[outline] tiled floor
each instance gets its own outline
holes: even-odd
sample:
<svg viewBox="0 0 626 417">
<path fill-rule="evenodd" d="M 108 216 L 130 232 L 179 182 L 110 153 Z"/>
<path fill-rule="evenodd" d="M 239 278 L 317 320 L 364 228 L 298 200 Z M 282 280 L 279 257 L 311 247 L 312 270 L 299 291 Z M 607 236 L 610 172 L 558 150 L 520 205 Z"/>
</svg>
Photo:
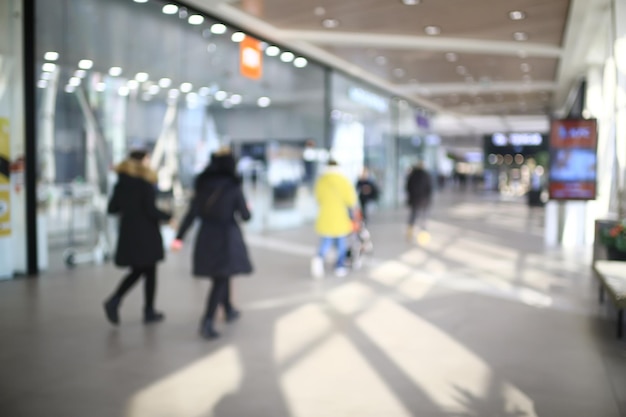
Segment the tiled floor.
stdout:
<svg viewBox="0 0 626 417">
<path fill-rule="evenodd" d="M 376 247 L 368 266 L 344 279 L 329 277 L 318 283 L 308 278 L 309 260 L 316 242 L 312 227 L 248 237 L 256 267 L 254 276 L 236 281 L 235 297 L 244 314 L 240 322 L 220 326 L 224 333 L 219 341 L 205 342 L 196 333 L 208 284 L 189 277 L 189 250 L 171 256 L 160 268 L 159 306 L 168 314 L 166 323 L 147 327 L 141 325 L 141 291 L 137 288 L 124 303 L 120 328 L 111 328 L 102 317 L 101 302 L 123 273 L 112 266 L 81 266 L 71 271 L 59 270 L 35 279 L 0 283 L 0 417 L 76 416 L 103 417 L 327 417 L 445 417 L 561 417 L 626 417 L 626 343 L 614 340 L 614 311 L 596 304 L 596 287 L 590 275 L 588 250 L 567 251 L 543 248 L 541 210 L 531 211 L 522 204 L 466 194 L 461 196 L 439 195 L 431 224 L 432 241 L 423 247 L 404 241 L 403 210 L 375 214 L 371 229 Z"/>
</svg>

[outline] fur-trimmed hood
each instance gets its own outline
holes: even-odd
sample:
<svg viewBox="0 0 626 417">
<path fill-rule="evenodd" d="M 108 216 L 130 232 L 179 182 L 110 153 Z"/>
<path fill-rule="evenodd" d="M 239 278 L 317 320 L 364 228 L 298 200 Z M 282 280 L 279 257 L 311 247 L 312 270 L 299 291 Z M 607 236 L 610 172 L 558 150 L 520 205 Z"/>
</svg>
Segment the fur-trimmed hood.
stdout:
<svg viewBox="0 0 626 417">
<path fill-rule="evenodd" d="M 127 175 L 131 177 L 142 179 L 152 184 L 156 184 L 158 180 L 157 173 L 145 165 L 140 161 L 132 159 L 126 159 L 115 167 L 115 172 L 119 174 L 123 174 Z"/>
</svg>

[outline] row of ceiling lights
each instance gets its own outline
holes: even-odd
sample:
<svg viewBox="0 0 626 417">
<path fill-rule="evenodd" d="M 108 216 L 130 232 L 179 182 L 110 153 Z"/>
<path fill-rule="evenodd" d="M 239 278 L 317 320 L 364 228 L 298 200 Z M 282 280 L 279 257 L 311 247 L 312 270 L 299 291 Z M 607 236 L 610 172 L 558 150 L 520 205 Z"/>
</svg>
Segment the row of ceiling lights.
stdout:
<svg viewBox="0 0 626 417">
<path fill-rule="evenodd" d="M 131 92 L 139 89 L 140 84 L 144 83 L 145 89 L 143 99 L 147 101 L 153 96 L 157 94 L 163 89 L 168 89 L 172 84 L 171 78 L 162 78 L 157 82 L 150 82 L 148 73 L 140 72 L 135 75 L 134 79 L 128 80 L 125 85 L 118 87 L 118 94 L 122 96 L 128 96 Z M 58 66 L 53 62 L 59 59 L 59 54 L 53 51 L 44 53 L 44 58 L 47 62 L 43 64 L 41 78 L 37 85 L 40 88 L 46 88 L 50 79 Z M 193 88 L 192 84 L 188 82 L 184 82 L 177 88 L 168 90 L 168 98 L 176 98 L 182 93 L 186 93 L 188 99 L 195 100 L 198 96 L 207 97 L 212 93 L 211 88 L 207 87 L 201 87 L 197 93 L 192 92 Z M 65 87 L 65 92 L 72 93 L 82 83 L 82 79 L 86 77 L 87 71 L 93 67 L 93 61 L 89 60 L 81 60 L 78 64 L 78 69 L 70 79 Z M 224 102 L 224 107 L 229 108 L 242 103 L 243 97 L 239 94 L 230 94 L 222 90 L 218 90 L 214 92 L 213 96 L 216 101 Z M 268 107 L 271 103 L 270 97 L 260 97 L 257 101 L 257 105 L 261 107 Z M 110 76 L 117 77 L 121 75 L 123 71 L 121 67 L 111 67 L 108 72 Z M 95 85 L 96 91 L 101 92 L 106 91 L 106 83 L 100 82 Z"/>
</svg>

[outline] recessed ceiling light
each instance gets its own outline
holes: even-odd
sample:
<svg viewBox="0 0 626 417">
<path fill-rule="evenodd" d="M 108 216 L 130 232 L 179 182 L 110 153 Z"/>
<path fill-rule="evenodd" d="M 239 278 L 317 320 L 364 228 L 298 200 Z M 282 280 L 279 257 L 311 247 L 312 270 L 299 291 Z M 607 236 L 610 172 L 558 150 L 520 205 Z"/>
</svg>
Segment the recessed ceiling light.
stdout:
<svg viewBox="0 0 626 417">
<path fill-rule="evenodd" d="M 41 77 L 42 80 L 51 80 L 52 78 L 52 74 L 49 72 L 42 72 Z"/>
<path fill-rule="evenodd" d="M 245 38 L 246 37 L 245 33 L 241 32 L 236 32 L 232 34 L 231 39 L 233 42 L 237 43 L 242 42 Z"/>
<path fill-rule="evenodd" d="M 125 86 L 121 86 L 118 90 L 118 94 L 121 96 L 128 96 L 130 92 L 129 88 Z"/>
<path fill-rule="evenodd" d="M 171 86 L 172 80 L 168 78 L 163 78 L 159 80 L 158 85 L 162 88 L 167 88 Z"/>
<path fill-rule="evenodd" d="M 73 77 L 69 79 L 68 85 L 76 87 L 80 85 L 81 83 L 81 79 L 77 77 Z"/>
<path fill-rule="evenodd" d="M 180 84 L 180 91 L 183 93 L 188 93 L 192 91 L 193 87 L 193 86 L 191 83 L 187 82 Z"/>
<path fill-rule="evenodd" d="M 521 70 L 524 72 L 530 72 L 531 68 L 529 64 L 527 63 L 522 63 L 520 66 Z"/>
<path fill-rule="evenodd" d="M 227 31 L 227 27 L 224 24 L 218 23 L 211 25 L 211 32 L 215 34 L 223 34 Z"/>
<path fill-rule="evenodd" d="M 50 51 L 51 52 L 46 52 L 44 55 L 44 59 L 48 61 L 55 61 L 59 58 L 59 54 L 58 52 Z"/>
<path fill-rule="evenodd" d="M 139 86 L 139 82 L 135 80 L 129 80 L 127 83 L 127 87 L 131 90 L 136 90 Z"/>
<path fill-rule="evenodd" d="M 242 96 L 238 94 L 235 94 L 230 97 L 230 101 L 233 105 L 237 105 L 241 103 L 242 101 Z"/>
<path fill-rule="evenodd" d="M 209 95 L 211 90 L 210 89 L 209 87 L 201 87 L 199 90 L 199 95 L 205 97 Z"/>
<path fill-rule="evenodd" d="M 268 46 L 265 51 L 268 56 L 276 56 L 280 54 L 280 49 L 276 46 Z"/>
<path fill-rule="evenodd" d="M 136 74 L 135 79 L 136 81 L 140 82 L 144 82 L 148 81 L 150 75 L 144 72 L 140 72 Z"/>
<path fill-rule="evenodd" d="M 120 67 L 111 67 L 109 71 L 109 75 L 116 77 L 121 75 L 122 73 L 122 68 Z"/>
<path fill-rule="evenodd" d="M 215 96 L 214 96 L 217 101 L 222 101 L 226 99 L 228 95 L 225 91 L 221 90 L 215 93 Z"/>
<path fill-rule="evenodd" d="M 149 1 L 147 0 L 134 0 L 135 3 L 146 3 Z"/>
<path fill-rule="evenodd" d="M 188 21 L 189 24 L 194 25 L 201 25 L 204 21 L 204 17 L 200 15 L 196 14 L 189 16 Z"/>
<path fill-rule="evenodd" d="M 44 63 L 42 66 L 42 70 L 45 72 L 53 72 L 55 71 L 57 67 L 56 64 L 50 63 Z"/>
<path fill-rule="evenodd" d="M 528 34 L 524 32 L 517 32 L 513 33 L 513 38 L 517 41 L 524 41 L 528 40 Z"/>
<path fill-rule="evenodd" d="M 403 4 L 408 6 L 420 4 L 420 0 L 401 0 Z"/>
<path fill-rule="evenodd" d="M 159 93 L 160 92 L 160 88 L 158 85 L 154 84 L 149 87 L 148 92 L 149 93 L 153 95 L 155 95 Z"/>
<path fill-rule="evenodd" d="M 179 18 L 181 19 L 185 19 L 187 18 L 189 14 L 187 9 L 184 7 L 180 7 L 179 10 Z"/>
<path fill-rule="evenodd" d="M 289 52 L 283 52 L 280 57 L 281 61 L 288 63 L 289 62 L 293 61 L 295 57 L 293 53 Z"/>
<path fill-rule="evenodd" d="M 526 16 L 526 14 L 522 11 L 521 11 L 515 10 L 517 11 L 513 11 L 509 12 L 509 18 L 512 20 L 523 20 Z"/>
<path fill-rule="evenodd" d="M 177 13 L 178 11 L 178 6 L 177 6 L 173 4 L 165 4 L 162 9 L 162 13 L 169 15 L 172 15 Z"/>
<path fill-rule="evenodd" d="M 92 68 L 93 66 L 93 61 L 86 59 L 82 59 L 84 60 L 79 61 L 78 66 L 81 69 L 88 70 Z"/>
<path fill-rule="evenodd" d="M 268 107 L 271 103 L 271 99 L 268 97 L 260 97 L 257 101 L 258 106 L 263 108 Z"/>
<path fill-rule="evenodd" d="M 458 56 L 456 53 L 450 52 L 448 53 L 446 53 L 445 57 L 448 62 L 455 62 L 458 60 Z"/>
<path fill-rule="evenodd" d="M 339 20 L 330 18 L 329 18 L 322 20 L 322 26 L 328 29 L 333 29 L 338 27 L 339 25 Z"/>
<path fill-rule="evenodd" d="M 426 26 L 424 29 L 424 30 L 427 35 L 434 36 L 439 35 L 441 32 L 441 28 L 437 26 Z"/>
<path fill-rule="evenodd" d="M 467 68 L 464 66 L 460 65 L 456 67 L 456 70 L 458 74 L 463 75 L 467 74 Z"/>
<path fill-rule="evenodd" d="M 83 78 L 86 76 L 86 71 L 84 70 L 76 70 L 74 74 L 74 76 L 82 79 Z"/>
<path fill-rule="evenodd" d="M 309 61 L 305 58 L 303 57 L 299 57 L 294 60 L 294 66 L 298 68 L 303 68 L 307 66 L 308 62 Z"/>
<path fill-rule="evenodd" d="M 175 99 L 179 97 L 180 95 L 180 91 L 177 89 L 170 89 L 168 92 L 168 97 L 172 99 Z"/>
<path fill-rule="evenodd" d="M 314 10 L 314 14 L 317 16 L 324 16 L 326 13 L 326 9 L 323 7 L 316 7 Z"/>
<path fill-rule="evenodd" d="M 66 85 L 64 91 L 67 93 L 73 93 L 75 91 L 75 87 L 70 85 Z"/>
</svg>

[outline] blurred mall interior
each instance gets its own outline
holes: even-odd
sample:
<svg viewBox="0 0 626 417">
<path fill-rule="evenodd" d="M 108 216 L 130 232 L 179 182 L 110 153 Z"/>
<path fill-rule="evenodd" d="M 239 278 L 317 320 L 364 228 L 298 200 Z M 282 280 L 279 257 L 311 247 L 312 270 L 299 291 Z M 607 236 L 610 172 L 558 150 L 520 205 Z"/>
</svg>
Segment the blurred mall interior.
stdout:
<svg viewBox="0 0 626 417">
<path fill-rule="evenodd" d="M 597 261 L 617 262 L 606 249 L 605 232 L 626 218 L 626 0 L 102 0 L 0 0 L 0 335 L 0 415 L 13 416 L 316 416 L 626 416 L 626 348 L 614 328 L 623 329 L 626 276 L 619 278 L 614 302 L 598 303 Z M 225 146 L 232 148 L 253 219 L 243 227 L 256 267 L 251 279 L 237 280 L 236 296 L 244 316 L 215 344 L 197 338 L 196 320 L 206 287 L 190 278 L 190 250 L 168 255 L 160 271 L 159 298 L 169 314 L 166 322 L 154 328 L 139 324 L 139 295 L 128 301 L 128 320 L 118 329 L 108 328 L 100 304 L 123 272 L 111 263 L 117 237 L 117 219 L 105 212 L 117 176 L 112 168 L 135 148 L 148 148 L 158 177 L 158 204 L 180 219 L 193 193 L 194 178 L 209 164 L 212 152 Z M 367 223 L 376 249 L 363 268 L 342 279 L 310 280 L 309 263 L 317 243 L 313 225 L 318 211 L 313 186 L 330 158 L 337 160 L 343 173 L 355 184 L 365 167 L 381 191 Z M 420 161 L 431 175 L 435 194 L 428 240 L 406 242 L 406 175 Z"/>
</svg>

